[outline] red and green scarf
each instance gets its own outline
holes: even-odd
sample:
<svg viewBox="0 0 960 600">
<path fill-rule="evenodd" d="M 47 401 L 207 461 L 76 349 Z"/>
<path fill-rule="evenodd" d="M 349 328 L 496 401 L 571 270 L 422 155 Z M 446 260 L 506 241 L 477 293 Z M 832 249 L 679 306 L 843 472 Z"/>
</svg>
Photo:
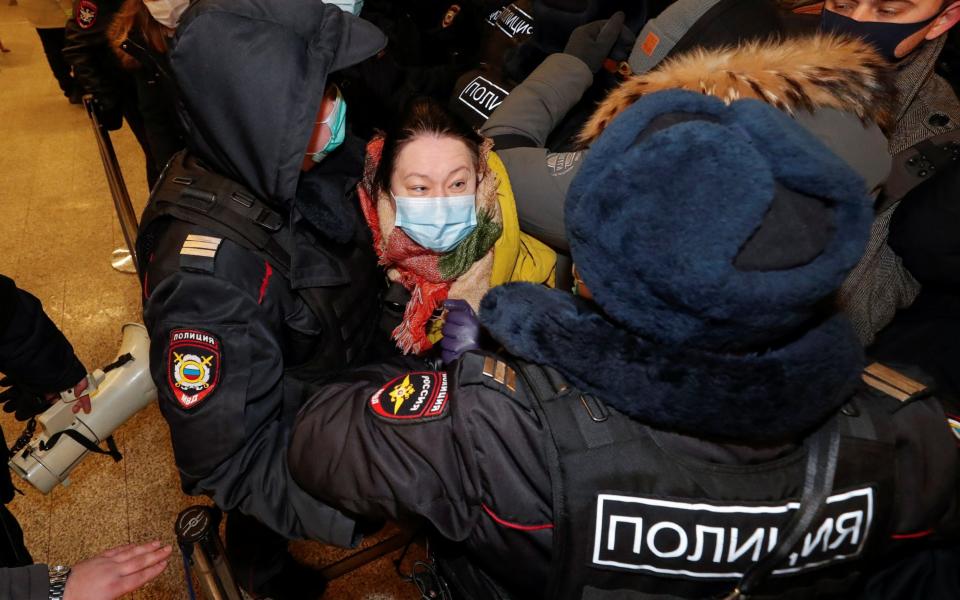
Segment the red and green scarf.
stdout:
<svg viewBox="0 0 960 600">
<path fill-rule="evenodd" d="M 368 143 L 363 178 L 358 188 L 362 212 L 372 233 L 379 263 L 388 269 L 388 273 L 412 293 L 402 322 L 391 334 L 404 353 L 421 353 L 433 346 L 427 335 L 428 325 L 435 311 L 447 297 L 452 283 L 463 275 L 488 254 L 502 233 L 495 178 L 485 165 L 491 144 L 483 144 L 481 155 L 481 172 L 487 171 L 477 192 L 477 228 L 450 252 L 439 253 L 418 245 L 400 228 L 395 228 L 390 222 L 386 240 L 381 225 L 379 206 L 389 202 L 389 195 L 386 190 L 377 190 L 374 184 L 374 177 L 381 158 L 384 140 L 379 134 Z"/>
</svg>

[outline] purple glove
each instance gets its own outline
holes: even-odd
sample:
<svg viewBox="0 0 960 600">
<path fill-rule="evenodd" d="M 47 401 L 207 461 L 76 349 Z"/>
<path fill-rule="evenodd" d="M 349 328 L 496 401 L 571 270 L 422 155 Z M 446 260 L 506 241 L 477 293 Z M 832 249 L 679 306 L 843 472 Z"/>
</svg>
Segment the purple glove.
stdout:
<svg viewBox="0 0 960 600">
<path fill-rule="evenodd" d="M 465 352 L 479 348 L 480 326 L 477 315 L 468 303 L 461 299 L 449 299 L 442 303 L 447 312 L 445 321 L 442 330 L 443 337 L 440 342 L 442 360 L 446 365 L 455 361 Z"/>
</svg>

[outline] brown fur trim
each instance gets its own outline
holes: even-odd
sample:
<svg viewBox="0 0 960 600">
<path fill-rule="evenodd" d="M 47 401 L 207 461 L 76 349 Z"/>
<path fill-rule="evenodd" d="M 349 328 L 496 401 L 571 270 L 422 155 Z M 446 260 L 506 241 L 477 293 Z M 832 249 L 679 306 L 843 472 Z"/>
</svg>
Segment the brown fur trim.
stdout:
<svg viewBox="0 0 960 600">
<path fill-rule="evenodd" d="M 578 140 L 584 147 L 593 143 L 612 120 L 645 94 L 670 89 L 686 89 L 717 97 L 727 103 L 744 98 L 758 99 L 792 115 L 801 110 L 812 111 L 822 107 L 830 107 L 855 114 L 864 122 L 875 122 L 885 131 L 889 131 L 892 122 L 896 97 L 892 83 L 892 69 L 867 43 L 855 38 L 825 34 L 783 40 L 752 42 L 739 47 L 714 50 L 697 49 L 668 61 L 652 72 L 628 78 L 601 102 L 578 136 Z"/>
</svg>

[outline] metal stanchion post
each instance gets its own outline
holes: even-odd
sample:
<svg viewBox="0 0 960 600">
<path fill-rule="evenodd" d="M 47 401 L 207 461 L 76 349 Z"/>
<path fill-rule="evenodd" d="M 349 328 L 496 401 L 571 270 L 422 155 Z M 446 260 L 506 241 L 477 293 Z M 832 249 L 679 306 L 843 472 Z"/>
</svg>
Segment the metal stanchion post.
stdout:
<svg viewBox="0 0 960 600">
<path fill-rule="evenodd" d="M 92 96 L 88 94 L 83 97 L 83 103 L 91 123 L 97 143 L 100 156 L 103 165 L 120 226 L 134 269 L 137 268 L 135 241 L 137 237 L 138 227 L 138 220 L 130 199 L 116 155 L 108 132 L 99 121 L 95 104 Z M 120 270 L 124 270 L 117 265 L 122 261 L 116 260 L 114 266 Z"/>
</svg>

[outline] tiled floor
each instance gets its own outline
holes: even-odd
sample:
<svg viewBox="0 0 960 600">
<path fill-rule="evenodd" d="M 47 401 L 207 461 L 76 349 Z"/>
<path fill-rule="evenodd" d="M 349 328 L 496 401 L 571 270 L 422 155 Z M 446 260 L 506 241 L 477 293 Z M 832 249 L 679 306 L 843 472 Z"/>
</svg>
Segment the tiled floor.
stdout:
<svg viewBox="0 0 960 600">
<path fill-rule="evenodd" d="M 107 364 L 115 355 L 122 323 L 141 319 L 136 276 L 117 272 L 110 267 L 111 251 L 123 245 L 93 134 L 82 108 L 67 104 L 46 64 L 36 33 L 17 8 L 0 0 L 0 38 L 13 52 L 0 55 L 0 270 L 43 301 L 46 311 L 70 339 L 83 363 L 90 369 Z M 25 484 L 19 486 L 25 493 L 10 505 L 25 531 L 28 546 L 37 562 L 72 563 L 114 545 L 156 539 L 173 542 L 172 525 L 180 509 L 201 500 L 180 493 L 165 422 L 153 404 L 125 424 L 115 435 L 124 459 L 118 464 L 103 456 L 88 457 L 74 473 L 72 486 L 58 488 L 46 497 Z M 416 598 L 413 588 L 399 581 L 389 560 L 383 559 L 332 583 L 324 598 L 365 599 Z M 126 128 L 112 135 L 133 202 L 139 211 L 147 195 L 143 159 L 135 139 Z M 129 598 L 159 600 L 187 598 L 182 571 L 176 558 L 158 580 Z M 308 564 L 326 564 L 346 553 L 314 543 L 295 543 L 294 554 Z M 0 423 L 10 444 L 19 434 L 23 425 L 0 412 Z"/>
</svg>

